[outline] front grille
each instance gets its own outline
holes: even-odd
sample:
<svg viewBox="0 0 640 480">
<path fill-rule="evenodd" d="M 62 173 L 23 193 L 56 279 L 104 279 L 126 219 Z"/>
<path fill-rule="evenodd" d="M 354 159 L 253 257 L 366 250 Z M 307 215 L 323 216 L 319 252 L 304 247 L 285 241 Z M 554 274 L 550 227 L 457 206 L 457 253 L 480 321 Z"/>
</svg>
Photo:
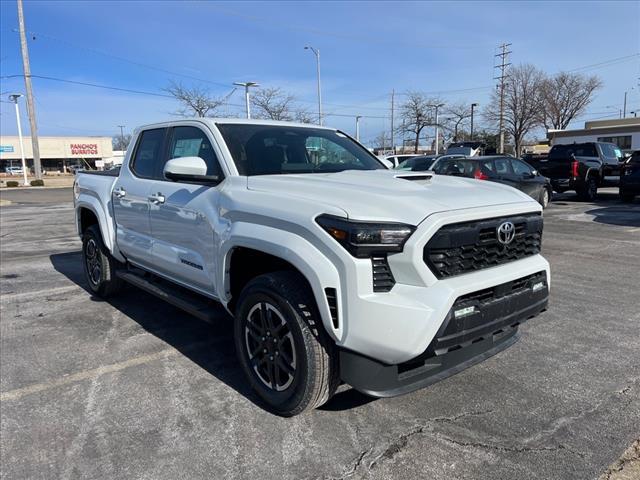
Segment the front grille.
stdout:
<svg viewBox="0 0 640 480">
<path fill-rule="evenodd" d="M 527 214 L 518 216 L 497 218 L 447 225 L 438 230 L 424 248 L 423 258 L 425 262 L 437 278 L 444 278 L 462 274 L 506 263 L 540 253 L 543 224 L 542 217 L 538 214 Z M 511 221 L 515 227 L 515 237 L 510 244 L 504 245 L 499 242 L 497 236 L 497 229 L 504 221 Z"/>
</svg>

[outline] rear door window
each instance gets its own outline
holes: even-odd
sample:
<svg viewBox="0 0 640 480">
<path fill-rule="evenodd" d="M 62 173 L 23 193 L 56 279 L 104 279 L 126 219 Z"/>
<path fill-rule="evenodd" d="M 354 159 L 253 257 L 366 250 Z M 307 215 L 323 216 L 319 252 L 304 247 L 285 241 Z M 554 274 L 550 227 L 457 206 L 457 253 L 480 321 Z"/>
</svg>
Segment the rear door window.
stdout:
<svg viewBox="0 0 640 480">
<path fill-rule="evenodd" d="M 166 129 L 162 128 L 158 129 L 145 130 L 140 134 L 131 168 L 135 175 L 145 178 L 153 178 L 163 157 L 163 148 Z"/>
<path fill-rule="evenodd" d="M 509 159 L 495 159 L 494 162 L 496 173 L 500 175 L 506 175 L 512 173 L 512 171 Z"/>
</svg>

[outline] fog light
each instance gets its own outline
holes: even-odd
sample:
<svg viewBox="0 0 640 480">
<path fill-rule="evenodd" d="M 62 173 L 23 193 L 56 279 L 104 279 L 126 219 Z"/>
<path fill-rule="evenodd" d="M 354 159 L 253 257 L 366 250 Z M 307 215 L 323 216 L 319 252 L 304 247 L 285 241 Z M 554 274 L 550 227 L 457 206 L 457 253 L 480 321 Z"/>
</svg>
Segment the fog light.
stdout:
<svg viewBox="0 0 640 480">
<path fill-rule="evenodd" d="M 472 307 L 468 307 L 454 311 L 454 318 L 458 318 L 469 315 L 475 312 L 476 308 L 475 306 L 470 306 Z"/>
<path fill-rule="evenodd" d="M 545 288 L 545 283 L 543 282 L 536 282 L 532 287 L 532 291 L 535 292 L 544 288 Z"/>
</svg>

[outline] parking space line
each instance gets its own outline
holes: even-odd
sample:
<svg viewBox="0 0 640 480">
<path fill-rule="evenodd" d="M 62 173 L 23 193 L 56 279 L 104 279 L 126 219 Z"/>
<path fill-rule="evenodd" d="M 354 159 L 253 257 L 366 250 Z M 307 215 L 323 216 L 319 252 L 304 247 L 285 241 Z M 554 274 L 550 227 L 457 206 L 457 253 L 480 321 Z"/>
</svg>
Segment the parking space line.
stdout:
<svg viewBox="0 0 640 480">
<path fill-rule="evenodd" d="M 211 344 L 212 342 L 197 342 L 189 345 L 183 348 L 168 348 L 158 352 L 139 356 L 120 362 L 68 375 L 46 382 L 34 384 L 29 386 L 8 391 L 0 394 L 0 401 L 18 400 L 25 396 L 45 391 L 62 386 L 87 380 L 107 374 L 117 372 L 135 366 L 149 363 L 162 358 L 185 353 L 185 352 L 195 350 Z"/>
<path fill-rule="evenodd" d="M 4 302 L 6 301 L 8 302 L 18 300 L 24 297 L 45 296 L 50 296 L 65 293 L 71 292 L 77 290 L 84 290 L 83 288 L 77 285 L 68 285 L 70 286 L 59 287 L 42 290 L 37 290 L 25 292 L 13 293 L 8 293 L 0 295 L 0 301 Z"/>
</svg>

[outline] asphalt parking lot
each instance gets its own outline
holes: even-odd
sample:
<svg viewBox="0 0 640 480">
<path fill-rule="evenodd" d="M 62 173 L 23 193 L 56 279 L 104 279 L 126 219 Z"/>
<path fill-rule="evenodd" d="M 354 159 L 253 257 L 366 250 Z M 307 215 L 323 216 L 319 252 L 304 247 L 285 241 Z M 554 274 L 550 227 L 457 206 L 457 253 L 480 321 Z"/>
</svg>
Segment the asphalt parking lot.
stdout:
<svg viewBox="0 0 640 480">
<path fill-rule="evenodd" d="M 4 478 L 169 478 L 311 478 L 597 479 L 640 435 L 640 198 L 632 205 L 619 203 L 613 189 L 603 193 L 595 203 L 580 203 L 569 193 L 557 197 L 545 213 L 543 252 L 553 266 L 550 309 L 521 327 L 521 339 L 514 346 L 476 366 L 421 391 L 391 399 L 373 400 L 344 387 L 328 405 L 307 415 L 284 420 L 261 409 L 236 364 L 230 321 L 208 325 L 133 288 L 108 303 L 92 297 L 86 290 L 80 262 L 80 243 L 75 234 L 70 189 L 0 192 L 0 198 L 14 202 L 0 208 L 0 380 L 1 460 L 0 475 Z"/>
</svg>

